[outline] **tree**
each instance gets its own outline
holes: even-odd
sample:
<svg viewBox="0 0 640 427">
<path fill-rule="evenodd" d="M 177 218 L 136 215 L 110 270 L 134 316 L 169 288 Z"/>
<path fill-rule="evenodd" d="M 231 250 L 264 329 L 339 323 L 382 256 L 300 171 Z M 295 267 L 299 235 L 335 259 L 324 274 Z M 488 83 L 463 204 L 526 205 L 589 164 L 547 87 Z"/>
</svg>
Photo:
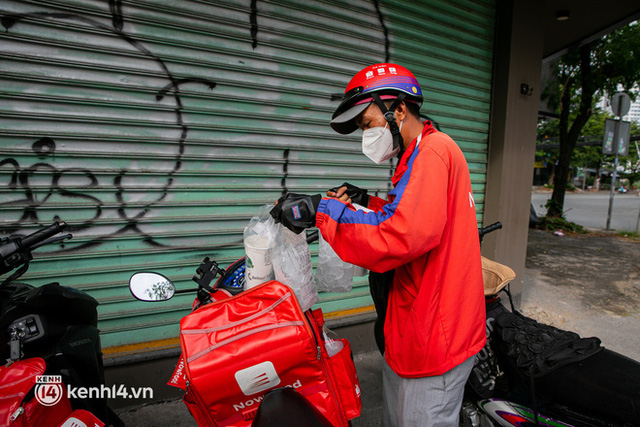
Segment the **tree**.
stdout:
<svg viewBox="0 0 640 427">
<path fill-rule="evenodd" d="M 578 139 L 592 114 L 596 103 L 605 93 L 614 94 L 620 87 L 634 99 L 637 86 L 640 81 L 640 25 L 635 22 L 600 39 L 569 52 L 560 59 L 555 70 L 555 80 L 557 84 L 549 93 L 549 104 L 556 107 L 559 112 L 558 132 L 559 144 L 558 162 L 554 177 L 554 190 L 546 212 L 548 216 L 561 217 L 563 213 L 564 199 L 572 160 Z"/>
<path fill-rule="evenodd" d="M 602 169 L 611 170 L 614 166 L 614 156 L 602 154 L 602 142 L 605 126 L 605 120 L 614 116 L 594 107 L 592 114 L 582 130 L 571 159 L 571 168 L 578 167 L 598 170 Z M 538 125 L 538 133 L 537 142 L 539 147 L 536 152 L 537 157 L 544 158 L 554 163 L 558 161 L 559 149 L 558 138 L 559 132 L 558 119 L 542 119 Z M 632 183 L 637 182 L 640 186 L 640 165 L 635 145 L 632 141 L 627 156 L 620 156 L 620 164 L 626 171 L 620 175 L 630 179 Z M 640 136 L 640 124 L 631 121 L 631 138 Z"/>
</svg>

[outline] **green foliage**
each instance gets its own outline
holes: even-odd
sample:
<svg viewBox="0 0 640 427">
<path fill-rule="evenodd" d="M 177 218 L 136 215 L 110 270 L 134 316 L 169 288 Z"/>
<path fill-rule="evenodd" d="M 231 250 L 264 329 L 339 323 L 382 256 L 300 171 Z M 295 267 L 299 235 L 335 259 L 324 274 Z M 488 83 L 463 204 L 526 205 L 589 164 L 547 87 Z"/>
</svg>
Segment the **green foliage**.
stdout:
<svg viewBox="0 0 640 427">
<path fill-rule="evenodd" d="M 633 100 L 637 97 L 640 80 L 640 24 L 636 22 L 629 25 L 590 43 L 568 52 L 555 65 L 553 82 L 544 93 L 549 106 L 554 107 L 559 116 L 558 120 L 551 121 L 546 120 L 539 125 L 539 140 L 558 140 L 559 150 L 545 153 L 546 157 L 554 160 L 554 191 L 552 198 L 555 202 L 550 212 L 556 217 L 561 216 L 563 207 L 563 196 L 572 166 L 598 168 L 611 162 L 612 157 L 604 157 L 599 152 L 599 146 L 576 147 L 581 135 L 602 135 L 606 114 L 598 111 L 595 106 L 605 93 L 611 95 L 621 90 L 627 92 Z M 634 146 L 629 149 L 630 155 L 621 160 L 621 165 L 630 168 L 638 164 Z M 632 131 L 632 136 L 638 132 L 637 126 Z"/>
<path fill-rule="evenodd" d="M 635 100 L 637 93 L 636 89 L 640 76 L 638 75 L 640 71 L 640 26 L 636 21 L 604 37 L 601 44 L 601 52 L 596 51 L 594 56 L 601 56 L 600 64 L 604 78 L 602 84 L 604 89 L 609 93 L 615 93 L 618 87 L 622 86 L 623 90 L 627 91 L 632 99 Z"/>
<path fill-rule="evenodd" d="M 557 230 L 570 232 L 574 233 L 585 234 L 589 232 L 581 226 L 572 222 L 568 221 L 563 217 L 552 217 L 546 216 L 541 218 L 540 217 L 540 221 L 536 226 L 536 228 L 548 231 L 557 231 Z"/>
<path fill-rule="evenodd" d="M 638 241 L 640 241 L 640 236 L 638 233 L 632 232 L 618 232 L 617 234 L 622 237 Z"/>
<path fill-rule="evenodd" d="M 545 207 L 547 210 L 547 212 L 551 211 L 562 212 L 562 206 L 560 206 L 556 200 L 552 198 L 548 199 L 545 205 Z M 561 215 L 552 215 L 555 217 L 561 217 Z M 549 214 L 546 216 L 550 216 Z"/>
<path fill-rule="evenodd" d="M 595 146 L 577 146 L 573 153 L 571 160 L 571 164 L 578 167 L 599 169 L 603 163 L 607 161 L 608 156 L 602 155 L 602 145 Z M 607 113 L 600 110 L 594 110 L 594 111 L 582 130 L 582 139 L 590 141 L 596 139 L 601 141 L 604 134 L 605 120 L 613 117 Z"/>
<path fill-rule="evenodd" d="M 602 154 L 602 147 L 600 142 L 598 145 L 582 146 L 576 146 L 571 159 L 571 166 L 577 167 L 597 169 L 606 166 L 612 167 L 614 156 Z M 612 115 L 594 107 L 594 111 L 582 130 L 581 136 L 578 140 L 578 144 L 583 141 L 601 141 L 603 137 L 605 121 L 608 118 L 613 118 Z M 545 119 L 539 121 L 537 132 L 538 136 L 537 145 L 558 143 L 559 137 L 559 121 L 556 119 Z M 629 152 L 628 156 L 620 156 L 620 165 L 628 164 L 632 168 L 638 164 L 638 155 L 633 142 L 629 146 Z M 539 149 L 536 152 L 536 156 L 546 158 L 550 161 L 554 161 L 558 159 L 558 148 Z M 635 122 L 631 122 L 631 135 L 640 135 L 640 125 Z M 640 174 L 640 170 L 636 171 Z"/>
</svg>

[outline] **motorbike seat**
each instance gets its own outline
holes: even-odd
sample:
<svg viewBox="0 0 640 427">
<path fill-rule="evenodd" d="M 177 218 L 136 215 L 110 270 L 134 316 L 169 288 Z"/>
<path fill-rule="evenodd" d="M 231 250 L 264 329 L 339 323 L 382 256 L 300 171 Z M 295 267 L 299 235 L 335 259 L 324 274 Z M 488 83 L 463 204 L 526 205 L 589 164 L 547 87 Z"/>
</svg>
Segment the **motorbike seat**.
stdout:
<svg viewBox="0 0 640 427">
<path fill-rule="evenodd" d="M 554 402 L 565 405 L 575 410 L 616 423 L 627 425 L 638 425 L 640 418 L 640 363 L 625 356 L 605 348 L 601 351 L 581 361 L 559 368 L 536 381 L 536 389 Z"/>
<path fill-rule="evenodd" d="M 312 427 L 332 427 L 332 425 L 320 411 L 312 405 L 309 401 L 296 391 L 290 388 L 279 388 L 266 393 L 259 407 L 255 417 L 251 425 L 253 427 L 280 427 L 286 425 Z"/>
<path fill-rule="evenodd" d="M 496 262 L 482 256 L 481 259 L 483 276 L 484 292 L 485 296 L 494 295 L 507 286 L 516 276 L 515 272 L 510 267 Z"/>
<path fill-rule="evenodd" d="M 640 363 L 601 346 L 598 338 L 582 338 L 576 333 L 545 325 L 523 315 L 502 310 L 496 317 L 496 330 L 502 352 L 507 361 L 506 366 L 529 386 L 529 392 L 536 395 L 540 404 L 544 401 L 567 408 L 576 414 L 604 420 L 615 425 L 637 425 L 640 418 Z"/>
</svg>

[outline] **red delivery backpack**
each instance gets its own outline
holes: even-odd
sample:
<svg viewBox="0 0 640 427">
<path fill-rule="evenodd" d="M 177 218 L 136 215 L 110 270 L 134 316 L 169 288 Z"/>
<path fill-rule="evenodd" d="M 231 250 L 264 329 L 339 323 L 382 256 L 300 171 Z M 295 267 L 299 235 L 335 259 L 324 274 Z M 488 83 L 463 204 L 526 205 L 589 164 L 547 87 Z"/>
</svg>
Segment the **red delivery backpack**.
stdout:
<svg viewBox="0 0 640 427">
<path fill-rule="evenodd" d="M 274 388 L 289 387 L 301 394 L 335 426 L 347 426 L 349 420 L 360 415 L 361 409 L 360 388 L 348 340 L 341 339 L 343 349 L 329 358 L 322 335 L 323 316 L 320 310 L 303 313 L 291 289 L 276 281 L 270 281 L 234 296 L 204 305 L 182 319 L 180 326 L 182 356 L 170 384 L 186 389 L 184 401 L 200 426 L 226 426 L 249 427 L 266 392 Z"/>
<path fill-rule="evenodd" d="M 64 384 L 49 388 L 40 388 L 36 386 L 37 378 L 44 375 L 46 367 L 45 360 L 35 357 L 16 361 L 7 366 L 0 366 L 0 426 L 22 427 L 33 426 L 54 427 L 66 420 L 73 410 L 65 389 Z M 37 399 L 35 395 L 38 391 L 47 393 L 46 399 Z M 47 404 L 42 404 L 41 400 Z"/>
</svg>

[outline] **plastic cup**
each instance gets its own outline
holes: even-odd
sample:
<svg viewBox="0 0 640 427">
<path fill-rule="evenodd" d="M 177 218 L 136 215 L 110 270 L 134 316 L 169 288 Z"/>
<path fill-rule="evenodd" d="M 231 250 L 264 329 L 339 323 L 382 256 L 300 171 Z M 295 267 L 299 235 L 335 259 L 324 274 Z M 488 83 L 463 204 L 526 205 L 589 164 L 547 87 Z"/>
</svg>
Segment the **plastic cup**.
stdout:
<svg viewBox="0 0 640 427">
<path fill-rule="evenodd" d="M 274 275 L 271 252 L 274 246 L 274 242 L 262 236 L 256 235 L 247 237 L 244 241 L 246 259 L 245 282 L 245 289 L 249 289 L 273 279 Z"/>
</svg>

